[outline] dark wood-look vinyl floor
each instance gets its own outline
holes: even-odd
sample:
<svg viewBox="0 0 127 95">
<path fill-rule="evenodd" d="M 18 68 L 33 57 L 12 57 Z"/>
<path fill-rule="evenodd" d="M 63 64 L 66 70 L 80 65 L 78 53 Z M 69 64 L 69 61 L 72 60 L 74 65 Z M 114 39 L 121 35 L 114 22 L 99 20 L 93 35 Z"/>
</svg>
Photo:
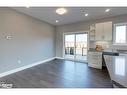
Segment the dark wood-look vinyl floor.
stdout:
<svg viewBox="0 0 127 95">
<path fill-rule="evenodd" d="M 0 78 L 0 82 L 10 83 L 13 84 L 13 88 L 112 88 L 112 86 L 109 75 L 108 76 L 108 72 L 106 69 L 100 70 L 92 68 L 89 68 L 86 63 L 75 62 L 67 60 L 64 60 L 56 59 L 49 62 L 45 63 L 44 63 L 34 67 L 26 69 L 27 70 L 20 71 L 16 73 Z"/>
</svg>

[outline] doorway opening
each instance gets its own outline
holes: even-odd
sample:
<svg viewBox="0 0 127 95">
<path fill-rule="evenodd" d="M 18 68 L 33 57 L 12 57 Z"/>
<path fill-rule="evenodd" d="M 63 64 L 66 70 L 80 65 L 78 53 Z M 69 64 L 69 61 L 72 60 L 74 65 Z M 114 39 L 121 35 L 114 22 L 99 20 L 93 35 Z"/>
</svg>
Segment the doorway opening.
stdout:
<svg viewBox="0 0 127 95">
<path fill-rule="evenodd" d="M 68 33 L 70 34 L 64 34 L 64 58 L 67 59 L 78 61 L 86 62 L 87 60 L 87 55 L 88 41 L 88 33 L 70 33 L 72 34 Z"/>
</svg>

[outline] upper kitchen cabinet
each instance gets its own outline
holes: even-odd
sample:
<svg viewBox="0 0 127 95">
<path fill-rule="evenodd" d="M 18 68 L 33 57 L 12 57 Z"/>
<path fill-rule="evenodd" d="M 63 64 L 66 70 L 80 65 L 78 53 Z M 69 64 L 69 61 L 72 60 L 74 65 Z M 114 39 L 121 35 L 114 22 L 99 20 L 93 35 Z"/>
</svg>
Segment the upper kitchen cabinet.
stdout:
<svg viewBox="0 0 127 95">
<path fill-rule="evenodd" d="M 104 23 L 96 23 L 95 26 L 95 40 L 102 40 L 103 34 L 103 32 L 104 28 L 103 30 L 104 26 Z"/>
<path fill-rule="evenodd" d="M 104 24 L 104 29 L 103 33 L 104 35 L 104 40 L 111 41 L 112 39 L 112 22 L 107 22 L 105 23 Z"/>
<path fill-rule="evenodd" d="M 112 22 L 106 22 L 102 23 L 96 23 L 95 26 L 95 40 L 100 40 L 111 41 L 112 39 Z"/>
<path fill-rule="evenodd" d="M 90 41 L 94 41 L 95 39 L 95 24 L 91 24 L 93 25 L 90 25 L 90 29 L 89 36 Z"/>
</svg>

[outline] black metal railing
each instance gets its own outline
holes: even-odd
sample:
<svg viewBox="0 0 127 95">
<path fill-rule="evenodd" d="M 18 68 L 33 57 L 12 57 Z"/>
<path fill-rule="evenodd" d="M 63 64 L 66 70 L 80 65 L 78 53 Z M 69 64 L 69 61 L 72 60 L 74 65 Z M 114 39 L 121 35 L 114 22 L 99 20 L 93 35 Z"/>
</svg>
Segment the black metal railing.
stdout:
<svg viewBox="0 0 127 95">
<path fill-rule="evenodd" d="M 74 55 L 74 47 L 67 47 L 66 46 L 65 51 L 66 56 L 67 54 L 72 55 Z M 87 54 L 84 54 L 84 50 L 85 51 L 88 49 L 86 47 L 82 47 L 81 50 L 82 51 L 81 55 L 84 56 Z"/>
</svg>

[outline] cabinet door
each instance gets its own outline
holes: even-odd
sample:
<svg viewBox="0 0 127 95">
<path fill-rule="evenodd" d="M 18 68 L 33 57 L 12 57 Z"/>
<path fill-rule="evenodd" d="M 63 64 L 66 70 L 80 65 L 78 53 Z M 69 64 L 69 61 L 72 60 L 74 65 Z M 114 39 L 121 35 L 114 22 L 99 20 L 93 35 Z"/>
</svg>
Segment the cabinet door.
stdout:
<svg viewBox="0 0 127 95">
<path fill-rule="evenodd" d="M 88 52 L 88 66 L 91 67 L 95 68 L 102 69 L 102 52 Z"/>
<path fill-rule="evenodd" d="M 112 40 L 112 22 L 105 22 L 104 25 L 103 29 L 104 27 L 103 31 L 104 29 L 103 34 L 103 40 L 110 41 Z"/>
<path fill-rule="evenodd" d="M 102 35 L 103 31 L 103 23 L 98 23 L 94 26 L 96 27 L 95 34 L 95 39 L 98 40 L 102 40 L 103 33 Z"/>
</svg>

